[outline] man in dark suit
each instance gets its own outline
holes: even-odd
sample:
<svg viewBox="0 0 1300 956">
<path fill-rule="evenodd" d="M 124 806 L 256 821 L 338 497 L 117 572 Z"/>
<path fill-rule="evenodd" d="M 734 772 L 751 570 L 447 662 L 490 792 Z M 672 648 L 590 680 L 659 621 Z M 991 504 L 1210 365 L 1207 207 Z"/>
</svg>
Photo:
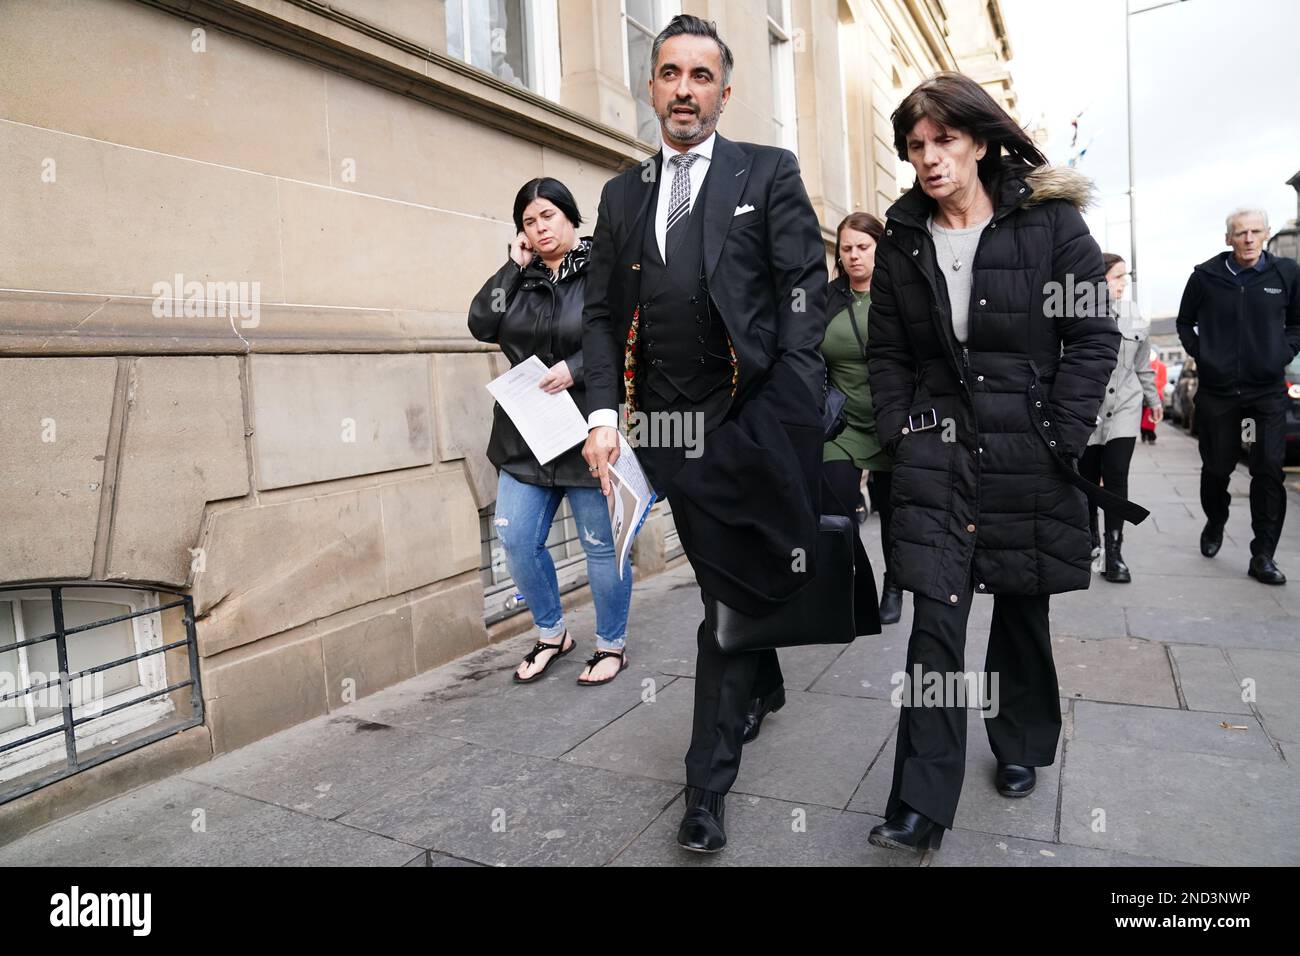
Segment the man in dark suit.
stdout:
<svg viewBox="0 0 1300 956">
<path fill-rule="evenodd" d="M 588 271 L 583 346 L 590 414 L 584 457 L 608 494 L 608 465 L 617 459 L 618 406 L 649 416 L 692 416 L 703 425 L 704 441 L 768 383 L 819 421 L 825 374 L 820 348 L 824 325 L 825 247 L 794 156 L 784 149 L 728 141 L 714 131 L 731 92 L 732 55 L 712 24 L 686 15 L 676 17 L 654 41 L 649 86 L 664 142 L 658 155 L 612 179 L 603 189 Z M 775 651 L 722 655 L 703 621 L 699 627 L 692 740 L 687 755 L 687 808 L 677 839 L 687 849 L 711 853 L 725 846 L 724 799 L 737 774 L 748 709 L 756 699 L 759 717 L 785 700 Z M 682 543 L 700 581 L 713 596 L 730 597 L 712 586 L 718 542 L 691 529 L 685 492 L 673 482 L 682 469 L 727 467 L 704 456 L 696 463 L 678 441 L 674 447 L 638 447 L 638 455 L 658 493 L 669 499 Z M 821 453 L 820 431 L 805 424 L 791 463 L 799 473 L 816 475 Z"/>
</svg>

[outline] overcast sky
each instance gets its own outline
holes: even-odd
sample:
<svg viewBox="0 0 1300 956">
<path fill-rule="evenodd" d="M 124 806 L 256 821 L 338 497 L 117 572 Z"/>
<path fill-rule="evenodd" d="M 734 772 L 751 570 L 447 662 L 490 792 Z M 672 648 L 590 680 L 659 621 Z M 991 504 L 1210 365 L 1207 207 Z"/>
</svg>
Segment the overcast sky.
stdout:
<svg viewBox="0 0 1300 956">
<path fill-rule="evenodd" d="M 1141 307 L 1149 317 L 1174 314 L 1192 266 L 1223 250 L 1224 217 L 1233 207 L 1249 205 L 1266 209 L 1274 231 L 1296 217 L 1296 192 L 1284 183 L 1300 169 L 1300 4 L 1293 0 L 1185 0 L 1153 10 L 1162 0 L 1130 0 L 1137 201 L 1137 249 Z M 1049 131 L 1048 154 L 1052 162 L 1066 163 L 1072 154 L 1070 121 L 1082 110 L 1078 147 L 1091 144 L 1077 167 L 1096 181 L 1103 200 L 1088 216 L 1089 225 L 1105 252 L 1129 253 L 1128 176 L 1124 40 L 1125 0 L 1001 0 L 1014 53 L 1010 66 L 1023 122 L 1032 127 L 1041 115 Z"/>
</svg>

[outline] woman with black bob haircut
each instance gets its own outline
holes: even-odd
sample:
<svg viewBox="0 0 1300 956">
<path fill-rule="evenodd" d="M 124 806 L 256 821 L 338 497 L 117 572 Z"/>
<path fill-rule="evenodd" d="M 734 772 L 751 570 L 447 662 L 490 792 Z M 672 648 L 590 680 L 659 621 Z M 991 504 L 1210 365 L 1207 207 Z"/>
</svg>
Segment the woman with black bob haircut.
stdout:
<svg viewBox="0 0 1300 956">
<path fill-rule="evenodd" d="M 596 615 L 596 650 L 577 680 L 586 687 L 610 682 L 627 666 L 625 644 L 632 585 L 630 561 L 620 578 L 606 502 L 598 478 L 589 472 L 578 445 L 544 465 L 537 460 L 508 416 L 496 405 L 487 458 L 499 469 L 494 523 L 508 569 L 534 618 L 537 642 L 515 671 L 514 681 L 525 684 L 539 679 L 554 661 L 577 646 L 565 625 L 556 571 L 546 543 L 556 511 L 567 495 L 585 556 Z M 482 287 L 469 308 L 468 325 L 476 340 L 497 343 L 513 367 L 536 354 L 549 369 L 539 386 L 549 394 L 567 390 L 585 419 L 587 412 L 582 353 L 582 314 L 591 238 L 576 236 L 582 221 L 572 194 L 560 181 L 545 176 L 528 182 L 517 192 L 512 212 L 517 235 L 510 245 L 508 260 Z"/>
<path fill-rule="evenodd" d="M 977 690 L 996 766 L 992 782 L 1003 797 L 1026 798 L 1035 787 L 1035 768 L 1055 761 L 1062 717 L 1049 628 L 1049 595 L 1089 587 L 1090 546 L 1084 482 L 1073 465 L 1092 432 L 1120 339 L 1106 299 L 1102 256 L 1081 215 L 1092 185 L 1075 170 L 1049 166 L 1037 146 L 977 82 L 957 73 L 939 73 L 914 88 L 892 115 L 896 153 L 915 168 L 917 183 L 889 209 L 872 280 L 867 356 L 877 431 L 892 460 L 891 575 L 915 600 L 887 820 L 870 832 L 872 844 L 919 851 L 939 848 L 944 830 L 953 826 L 965 765 L 968 690 Z M 967 622 L 975 595 L 994 595 L 985 676 L 971 688 L 963 681 Z M 1061 303 L 1067 290 L 1090 286 L 1093 294 Z"/>
</svg>

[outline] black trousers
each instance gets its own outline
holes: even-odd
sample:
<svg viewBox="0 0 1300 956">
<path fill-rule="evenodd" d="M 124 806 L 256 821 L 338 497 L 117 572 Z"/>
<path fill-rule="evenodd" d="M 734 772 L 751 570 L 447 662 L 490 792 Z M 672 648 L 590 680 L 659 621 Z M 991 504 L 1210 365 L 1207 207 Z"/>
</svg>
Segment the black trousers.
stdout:
<svg viewBox="0 0 1300 956">
<path fill-rule="evenodd" d="M 913 626 L 910 638 L 892 784 L 886 812 L 891 816 L 903 803 L 950 829 L 953 824 L 964 777 L 968 710 L 950 695 L 944 695 L 940 706 L 921 696 L 926 687 L 925 674 L 937 674 L 941 687 L 970 686 L 963 681 L 966 631 L 973 593 L 969 584 L 956 605 L 915 593 Z M 1052 655 L 1048 613 L 1050 596 L 995 595 L 985 672 L 988 714 L 984 722 L 992 751 L 999 762 L 1033 766 L 1050 766 L 1054 761 L 1061 725 L 1058 683 Z M 967 698 L 966 705 L 978 708 L 976 700 Z M 923 677 L 919 685 L 915 679 L 918 666 Z"/>
<path fill-rule="evenodd" d="M 881 541 L 884 558 L 884 573 L 886 585 L 892 582 L 890 559 L 891 542 L 890 525 L 892 510 L 890 499 L 892 484 L 892 471 L 871 471 L 868 476 L 868 484 L 873 486 L 873 499 L 879 515 Z"/>
<path fill-rule="evenodd" d="M 844 515 L 857 527 L 857 505 L 862 486 L 862 470 L 847 459 L 841 458 L 822 464 L 822 515 Z M 854 551 L 854 586 L 859 591 L 854 596 L 854 615 L 860 625 L 874 619 L 879 629 L 880 609 L 879 594 L 876 590 L 866 546 L 859 540 Z M 889 584 L 889 511 L 887 505 L 880 512 L 880 541 L 885 547 L 885 584 Z M 889 472 L 883 472 L 885 476 L 884 488 L 874 493 L 889 498 Z M 871 587 L 867 588 L 864 578 L 871 579 Z M 860 631 L 857 633 L 877 633 L 880 631 Z"/>
<path fill-rule="evenodd" d="M 1221 526 L 1226 524 L 1229 514 L 1229 481 L 1238 459 L 1245 429 L 1252 424 L 1254 432 L 1249 454 L 1251 523 L 1254 536 L 1250 546 L 1252 555 L 1273 556 L 1284 522 L 1286 507 L 1284 476 L 1286 397 L 1278 392 L 1259 398 L 1224 397 L 1199 390 L 1195 397 L 1195 418 L 1202 464 L 1200 487 L 1201 504 L 1208 522 Z"/>
<path fill-rule="evenodd" d="M 892 471 L 870 471 L 867 478 L 867 489 L 871 507 L 879 516 L 881 541 L 884 558 L 884 583 L 887 587 L 893 581 L 889 565 L 891 544 L 890 523 L 892 512 L 890 501 L 892 482 Z"/>
<path fill-rule="evenodd" d="M 822 472 L 839 505 L 832 511 L 830 502 L 822 501 L 822 514 L 842 514 L 853 518 L 862 482 L 862 469 L 854 467 L 849 460 L 841 459 L 834 462 L 822 462 Z M 889 517 L 894 513 L 889 503 L 889 493 L 893 472 L 885 471 L 875 471 L 867 475 L 867 489 L 871 496 L 871 506 L 880 516 L 880 547 L 885 553 L 885 583 L 889 582 Z M 841 511 L 839 506 L 845 507 L 846 511 Z"/>
<path fill-rule="evenodd" d="M 1108 490 L 1124 498 L 1128 498 L 1128 476 L 1136 441 L 1134 437 L 1113 439 L 1103 444 L 1088 445 L 1078 461 L 1078 471 L 1085 478 L 1095 484 L 1100 483 Z M 1109 510 L 1105 510 L 1105 529 L 1108 533 L 1112 531 L 1123 531 L 1123 517 Z"/>
<path fill-rule="evenodd" d="M 703 604 L 697 632 L 697 654 L 692 735 L 685 759 L 688 785 L 717 793 L 728 793 L 739 771 L 745 719 L 751 698 L 768 695 L 783 686 L 783 677 L 775 650 L 727 655 L 721 652 L 703 618 Z M 684 509 L 676 507 L 677 492 L 672 479 L 685 461 L 684 447 L 637 449 L 637 455 L 657 492 L 667 497 L 681 543 L 689 561 L 694 553 L 695 540 Z M 668 401 L 646 388 L 642 411 L 651 412 L 701 413 L 708 428 L 723 417 L 720 403 L 726 404 L 727 392 L 717 393 L 696 405 L 683 398 Z"/>
<path fill-rule="evenodd" d="M 822 514 L 834 514 L 846 516 L 856 523 L 856 505 L 860 497 L 862 471 L 849 460 L 839 459 L 823 462 L 822 473 L 825 484 L 822 497 Z M 886 556 L 884 583 L 889 584 L 888 556 L 889 540 L 888 524 L 890 513 L 887 500 L 890 493 L 889 471 L 870 475 L 868 481 L 877 474 L 883 475 L 884 479 L 878 483 L 872 494 L 880 511 L 882 545 Z M 862 563 L 866 556 L 863 550 L 855 567 L 856 574 L 871 573 L 869 559 Z M 878 599 L 874 593 L 870 601 L 875 604 Z"/>
</svg>

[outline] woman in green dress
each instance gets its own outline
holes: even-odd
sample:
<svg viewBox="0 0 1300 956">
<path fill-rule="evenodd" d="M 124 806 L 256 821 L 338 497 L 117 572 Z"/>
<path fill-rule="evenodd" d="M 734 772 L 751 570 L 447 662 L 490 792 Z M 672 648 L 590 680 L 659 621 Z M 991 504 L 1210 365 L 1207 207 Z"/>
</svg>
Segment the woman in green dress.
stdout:
<svg viewBox="0 0 1300 956">
<path fill-rule="evenodd" d="M 853 212 L 842 221 L 837 230 L 835 276 L 829 284 L 826 307 L 828 321 L 822 346 L 829 383 L 846 395 L 846 425 L 842 432 L 824 445 L 823 470 L 826 481 L 849 515 L 859 498 L 863 470 L 868 472 L 872 499 L 879 514 L 885 569 L 879 604 L 881 624 L 896 624 L 901 617 L 902 593 L 890 573 L 889 497 L 892 462 L 882 447 L 876 431 L 865 353 L 869 332 L 867 323 L 876 244 L 885 229 L 880 220 L 867 212 Z"/>
</svg>

